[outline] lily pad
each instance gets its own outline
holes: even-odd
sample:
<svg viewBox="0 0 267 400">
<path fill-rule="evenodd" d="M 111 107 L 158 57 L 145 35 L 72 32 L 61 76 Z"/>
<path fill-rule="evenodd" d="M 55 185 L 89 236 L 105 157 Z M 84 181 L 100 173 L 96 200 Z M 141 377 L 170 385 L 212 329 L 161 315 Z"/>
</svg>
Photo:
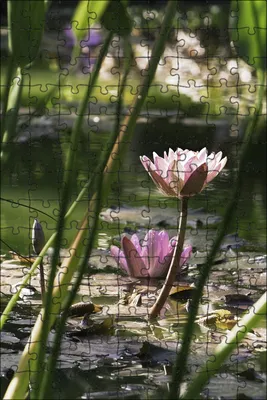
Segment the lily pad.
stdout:
<svg viewBox="0 0 267 400">
<path fill-rule="evenodd" d="M 211 328 L 228 329 L 232 329 L 235 324 L 237 323 L 236 316 L 233 315 L 229 310 L 219 309 L 220 310 L 215 310 L 211 313 L 204 317 L 199 318 L 197 322 Z"/>
</svg>

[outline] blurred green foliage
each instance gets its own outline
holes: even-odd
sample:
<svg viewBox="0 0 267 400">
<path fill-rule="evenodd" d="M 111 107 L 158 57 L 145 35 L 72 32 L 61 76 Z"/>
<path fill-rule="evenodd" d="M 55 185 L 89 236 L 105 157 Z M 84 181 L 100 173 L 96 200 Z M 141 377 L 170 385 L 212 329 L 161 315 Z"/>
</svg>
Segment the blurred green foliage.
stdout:
<svg viewBox="0 0 267 400">
<path fill-rule="evenodd" d="M 266 1 L 259 0 L 253 1 L 240 1 L 232 0 L 232 9 L 235 10 L 235 15 L 230 15 L 230 20 L 231 36 L 235 46 L 238 56 L 243 58 L 249 65 L 261 70 L 266 70 L 266 36 L 267 32 L 266 27 Z"/>
<path fill-rule="evenodd" d="M 10 55 L 12 56 L 15 61 L 16 66 L 23 67 L 34 61 L 38 53 L 43 34 L 45 18 L 45 4 L 43 0 L 38 1 L 32 0 L 23 1 L 23 0 L 18 1 L 12 0 L 8 0 L 8 23 L 9 29 L 8 42 Z"/>
</svg>

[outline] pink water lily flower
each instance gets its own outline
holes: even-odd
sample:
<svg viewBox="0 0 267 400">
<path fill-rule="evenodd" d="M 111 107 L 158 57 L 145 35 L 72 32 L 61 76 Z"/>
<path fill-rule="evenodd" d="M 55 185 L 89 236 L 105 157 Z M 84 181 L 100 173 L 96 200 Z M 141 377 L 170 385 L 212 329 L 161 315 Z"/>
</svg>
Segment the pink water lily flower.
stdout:
<svg viewBox="0 0 267 400">
<path fill-rule="evenodd" d="M 130 239 L 126 236 L 123 237 L 121 241 L 121 250 L 116 246 L 111 246 L 110 250 L 113 257 L 114 257 L 121 269 L 131 276 L 138 278 L 144 277 L 157 278 L 164 278 L 167 274 L 172 258 L 176 241 L 176 236 L 169 240 L 169 234 L 165 231 L 156 231 L 152 229 L 148 231 L 143 241 L 140 241 L 135 233 Z M 187 261 L 190 256 L 192 249 L 190 245 L 183 250 L 181 257 L 180 266 L 181 266 Z"/>
<path fill-rule="evenodd" d="M 227 161 L 227 157 L 222 158 L 222 152 L 208 154 L 206 147 L 200 151 L 195 152 L 187 149 L 185 151 L 179 148 L 175 151 L 170 148 L 168 154 L 164 151 L 164 157 L 157 156 L 157 153 L 153 152 L 154 163 L 146 156 L 140 157 L 142 163 L 154 182 L 163 194 L 170 196 L 179 198 L 192 196 L 202 191 L 206 185 L 218 175 L 224 167 Z"/>
</svg>

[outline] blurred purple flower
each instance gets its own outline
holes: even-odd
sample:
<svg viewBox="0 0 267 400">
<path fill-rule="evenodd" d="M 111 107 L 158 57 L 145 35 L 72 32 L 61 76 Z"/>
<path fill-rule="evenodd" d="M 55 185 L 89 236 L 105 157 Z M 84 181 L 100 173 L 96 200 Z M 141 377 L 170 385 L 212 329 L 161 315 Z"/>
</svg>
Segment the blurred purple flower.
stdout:
<svg viewBox="0 0 267 400">
<path fill-rule="evenodd" d="M 83 72 L 87 70 L 87 73 L 96 62 L 96 57 L 94 49 L 103 42 L 102 36 L 99 29 L 95 29 L 91 28 L 93 29 L 89 29 L 84 39 L 80 41 L 80 54 L 78 59 L 78 63 Z M 65 46 L 67 50 L 71 52 L 77 41 L 75 36 L 71 27 L 67 27 L 64 29 L 65 39 Z"/>
<path fill-rule="evenodd" d="M 121 242 L 121 250 L 116 246 L 111 246 L 110 250 L 113 257 L 114 257 L 121 269 L 129 275 L 138 278 L 144 277 L 157 278 L 164 278 L 167 274 L 172 258 L 176 241 L 176 237 L 174 237 L 169 240 L 169 234 L 165 231 L 161 231 L 149 230 L 143 241 L 139 241 L 138 237 L 135 233 L 130 239 L 124 235 Z M 192 249 L 190 245 L 183 250 L 181 257 L 180 266 L 181 266 L 187 261 L 190 256 Z"/>
<path fill-rule="evenodd" d="M 101 30 L 97 29 L 93 29 L 93 28 L 88 30 L 88 33 L 84 39 L 80 41 L 80 44 L 81 48 L 90 47 L 95 47 L 99 45 L 103 42 L 102 37 L 102 35 L 98 32 Z M 64 30 L 66 41 L 66 47 L 72 48 L 76 43 L 76 38 L 73 32 L 72 28 L 65 28 Z"/>
</svg>

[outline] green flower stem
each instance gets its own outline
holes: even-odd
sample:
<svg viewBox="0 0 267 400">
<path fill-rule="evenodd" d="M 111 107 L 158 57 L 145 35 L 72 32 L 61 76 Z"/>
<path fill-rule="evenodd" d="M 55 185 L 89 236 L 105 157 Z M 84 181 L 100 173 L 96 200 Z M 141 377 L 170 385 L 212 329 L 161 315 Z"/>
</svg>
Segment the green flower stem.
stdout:
<svg viewBox="0 0 267 400">
<path fill-rule="evenodd" d="M 249 311 L 234 327 L 226 337 L 216 348 L 211 360 L 207 360 L 206 364 L 202 368 L 197 374 L 197 376 L 192 380 L 184 394 L 180 397 L 183 399 L 194 399 L 198 397 L 200 393 L 211 377 L 213 375 L 217 373 L 224 362 L 230 355 L 235 348 L 237 348 L 246 335 L 266 314 L 266 299 L 267 293 L 265 292 L 257 302 L 251 307 Z"/>
<path fill-rule="evenodd" d="M 1 161 L 3 164 L 7 162 L 9 158 L 10 154 L 10 150 L 12 149 L 12 143 L 16 133 L 16 129 L 19 109 L 20 102 L 21 98 L 23 83 L 23 75 L 21 72 L 21 68 L 18 67 L 16 76 L 17 82 L 13 81 L 13 85 L 10 90 L 8 96 L 8 102 L 6 111 L 4 110 L 5 114 L 4 125 L 5 131 L 3 135 L 1 149 Z"/>
<path fill-rule="evenodd" d="M 220 248 L 220 245 L 230 224 L 238 203 L 241 188 L 246 169 L 246 162 L 250 149 L 251 144 L 255 139 L 253 135 L 257 125 L 258 117 L 261 113 L 263 96 L 265 88 L 264 83 L 264 74 L 259 74 L 260 83 L 256 107 L 254 114 L 247 127 L 242 147 L 241 148 L 241 154 L 239 162 L 239 168 L 235 184 L 233 188 L 231 199 L 228 204 L 223 220 L 220 226 L 212 248 L 207 258 L 207 261 L 199 278 L 193 297 L 191 310 L 188 316 L 188 320 L 183 333 L 183 339 L 181 348 L 177 355 L 175 366 L 173 372 L 173 378 L 170 387 L 169 399 L 177 398 L 185 372 L 194 328 L 194 322 L 197 315 L 198 307 L 200 303 L 204 287 L 211 271 L 212 265 L 216 255 Z"/>
<path fill-rule="evenodd" d="M 173 255 L 171 264 L 166 278 L 164 284 L 158 297 L 156 301 L 150 310 L 149 315 L 150 319 L 157 317 L 165 303 L 167 299 L 174 282 L 177 274 L 179 274 L 181 268 L 180 265 L 180 260 L 183 249 L 186 227 L 187 219 L 188 201 L 188 197 L 183 197 L 181 201 L 181 207 L 179 223 L 177 234 L 178 239 L 176 243 Z"/>
<path fill-rule="evenodd" d="M 11 84 L 12 76 L 13 78 L 14 68 L 15 66 L 13 57 L 10 56 L 8 61 L 7 70 L 7 76 L 4 89 L 3 96 L 2 114 L 1 133 L 1 141 L 3 141 L 3 136 L 6 129 L 6 116 L 8 108 L 8 101 Z"/>
</svg>

